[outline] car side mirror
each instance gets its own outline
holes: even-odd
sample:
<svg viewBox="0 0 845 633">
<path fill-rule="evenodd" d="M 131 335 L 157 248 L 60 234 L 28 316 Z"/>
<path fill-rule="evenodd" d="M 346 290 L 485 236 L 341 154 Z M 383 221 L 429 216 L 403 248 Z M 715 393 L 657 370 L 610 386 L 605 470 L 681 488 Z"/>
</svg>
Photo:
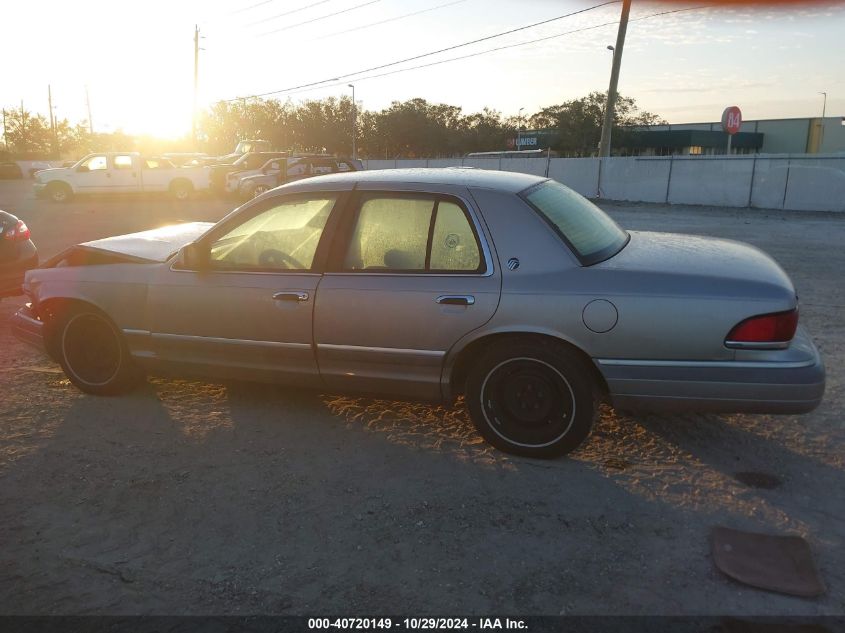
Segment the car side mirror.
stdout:
<svg viewBox="0 0 845 633">
<path fill-rule="evenodd" d="M 186 245 L 180 250 L 177 256 L 177 267 L 185 270 L 204 271 L 210 269 L 210 250 L 207 244 L 200 242 L 194 242 Z"/>
<path fill-rule="evenodd" d="M 77 172 L 88 172 L 90 171 L 89 167 L 85 165 L 82 165 L 78 167 L 76 169 Z"/>
</svg>

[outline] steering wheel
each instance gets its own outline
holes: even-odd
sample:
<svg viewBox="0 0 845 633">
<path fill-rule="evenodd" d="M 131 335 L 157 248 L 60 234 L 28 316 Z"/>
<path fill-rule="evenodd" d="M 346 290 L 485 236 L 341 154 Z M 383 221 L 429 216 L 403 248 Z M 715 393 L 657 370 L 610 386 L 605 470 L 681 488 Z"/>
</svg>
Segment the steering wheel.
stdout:
<svg viewBox="0 0 845 633">
<path fill-rule="evenodd" d="M 300 261 L 288 254 L 276 249 L 269 249 L 264 251 L 259 255 L 258 262 L 261 267 L 272 268 L 276 268 L 283 267 L 289 269 L 303 269 L 307 268 Z"/>
</svg>

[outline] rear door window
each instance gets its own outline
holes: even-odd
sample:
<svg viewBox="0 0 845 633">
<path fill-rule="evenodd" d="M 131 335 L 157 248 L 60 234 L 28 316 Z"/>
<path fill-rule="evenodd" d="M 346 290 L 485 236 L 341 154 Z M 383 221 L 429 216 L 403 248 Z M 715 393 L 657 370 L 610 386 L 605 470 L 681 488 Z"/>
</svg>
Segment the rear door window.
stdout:
<svg viewBox="0 0 845 633">
<path fill-rule="evenodd" d="M 369 194 L 362 197 L 343 263 L 343 270 L 368 272 L 385 271 L 391 272 L 478 273 L 485 271 L 477 236 L 464 209 L 454 202 L 435 196 Z"/>
</svg>

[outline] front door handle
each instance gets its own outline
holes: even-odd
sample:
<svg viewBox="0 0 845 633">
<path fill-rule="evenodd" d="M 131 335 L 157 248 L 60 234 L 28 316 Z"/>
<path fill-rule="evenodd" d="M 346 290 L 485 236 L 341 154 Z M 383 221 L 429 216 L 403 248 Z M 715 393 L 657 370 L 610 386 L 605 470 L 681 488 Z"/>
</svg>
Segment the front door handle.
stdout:
<svg viewBox="0 0 845 633">
<path fill-rule="evenodd" d="M 274 294 L 272 298 L 277 301 L 291 301 L 304 302 L 309 300 L 309 293 L 302 291 L 282 291 Z"/>
<path fill-rule="evenodd" d="M 471 295 L 443 295 L 436 298 L 436 303 L 443 305 L 466 305 L 464 306 L 474 305 L 476 299 Z"/>
</svg>

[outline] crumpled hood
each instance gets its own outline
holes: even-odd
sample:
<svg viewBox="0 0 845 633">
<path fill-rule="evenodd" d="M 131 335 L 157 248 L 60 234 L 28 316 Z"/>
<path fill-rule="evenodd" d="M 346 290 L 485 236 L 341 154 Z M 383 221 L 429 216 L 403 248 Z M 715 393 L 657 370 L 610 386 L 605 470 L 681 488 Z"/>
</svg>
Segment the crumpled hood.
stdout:
<svg viewBox="0 0 845 633">
<path fill-rule="evenodd" d="M 176 225 L 167 226 L 151 230 L 106 238 L 83 243 L 80 246 L 99 250 L 124 254 L 131 257 L 151 261 L 164 262 L 173 253 L 185 245 L 194 241 L 212 227 L 214 223 L 200 222 L 193 222 Z"/>
</svg>

